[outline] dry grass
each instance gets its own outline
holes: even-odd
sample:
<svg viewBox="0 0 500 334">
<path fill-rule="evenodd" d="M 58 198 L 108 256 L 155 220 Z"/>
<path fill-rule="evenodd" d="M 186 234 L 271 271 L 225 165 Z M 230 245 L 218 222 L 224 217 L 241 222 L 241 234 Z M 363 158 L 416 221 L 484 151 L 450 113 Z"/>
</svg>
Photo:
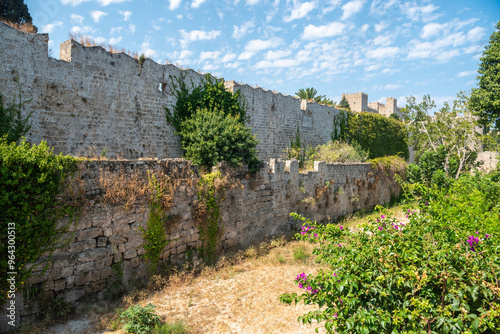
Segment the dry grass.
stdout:
<svg viewBox="0 0 500 334">
<path fill-rule="evenodd" d="M 78 33 L 70 33 L 69 38 L 81 44 L 86 47 L 99 46 L 103 48 L 107 51 L 111 53 L 119 53 L 121 52 L 127 54 L 135 59 L 139 60 L 139 53 L 135 51 L 131 51 L 123 48 L 119 48 L 108 43 L 100 43 L 96 42 L 94 38 L 91 36 Z"/>
<path fill-rule="evenodd" d="M 35 26 L 31 23 L 25 22 L 27 23 L 21 23 L 21 24 L 6 20 L 7 19 L 0 19 L 0 21 L 19 31 L 27 33 L 36 34 L 38 30 L 36 26 Z"/>
</svg>

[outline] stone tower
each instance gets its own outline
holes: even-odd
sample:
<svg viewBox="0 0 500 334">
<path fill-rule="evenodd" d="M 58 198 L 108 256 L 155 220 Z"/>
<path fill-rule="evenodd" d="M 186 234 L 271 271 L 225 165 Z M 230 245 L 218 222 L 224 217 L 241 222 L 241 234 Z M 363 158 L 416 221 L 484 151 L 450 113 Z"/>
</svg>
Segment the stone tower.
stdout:
<svg viewBox="0 0 500 334">
<path fill-rule="evenodd" d="M 367 94 L 362 92 L 357 92 L 359 93 L 342 94 L 342 97 L 345 97 L 349 104 L 351 110 L 357 112 L 367 112 L 368 110 L 368 96 Z"/>
</svg>

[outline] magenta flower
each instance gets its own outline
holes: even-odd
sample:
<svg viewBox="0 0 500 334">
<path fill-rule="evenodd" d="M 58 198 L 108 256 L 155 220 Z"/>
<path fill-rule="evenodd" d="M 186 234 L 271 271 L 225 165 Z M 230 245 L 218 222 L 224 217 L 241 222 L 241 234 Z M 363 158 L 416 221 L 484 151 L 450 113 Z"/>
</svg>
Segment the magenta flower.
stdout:
<svg viewBox="0 0 500 334">
<path fill-rule="evenodd" d="M 344 229 L 343 228 L 343 226 L 339 226 L 340 230 Z"/>
<path fill-rule="evenodd" d="M 468 244 L 469 242 L 470 250 L 471 250 L 475 252 L 475 248 L 479 242 L 479 238 L 473 236 L 469 236 L 467 240 Z"/>
<path fill-rule="evenodd" d="M 385 215 L 381 215 L 381 219 L 385 219 Z"/>
<path fill-rule="evenodd" d="M 383 227 L 378 227 L 378 228 L 381 232 L 383 229 Z"/>
<path fill-rule="evenodd" d="M 485 239 L 487 239 L 492 235 L 487 234 L 485 234 Z"/>
<path fill-rule="evenodd" d="M 337 315 L 339 314 L 335 313 L 333 314 L 334 318 L 337 318 L 339 316 Z"/>
</svg>

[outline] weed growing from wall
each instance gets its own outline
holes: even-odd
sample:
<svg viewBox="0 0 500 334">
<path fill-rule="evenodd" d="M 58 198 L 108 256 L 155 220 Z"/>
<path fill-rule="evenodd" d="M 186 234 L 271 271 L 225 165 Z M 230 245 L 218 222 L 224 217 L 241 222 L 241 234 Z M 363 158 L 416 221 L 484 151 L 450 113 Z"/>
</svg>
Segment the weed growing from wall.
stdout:
<svg viewBox="0 0 500 334">
<path fill-rule="evenodd" d="M 56 249 L 64 247 L 70 239 L 60 242 L 59 235 L 67 231 L 68 225 L 57 227 L 59 219 L 65 216 L 69 216 L 71 222 L 77 207 L 55 199 L 60 194 L 62 186 L 69 177 L 78 170 L 78 159 L 72 157 L 53 154 L 53 150 L 43 141 L 38 145 L 31 145 L 23 140 L 18 146 L 15 142 L 9 143 L 5 137 L 0 139 L 0 205 L 0 255 L 0 267 L 2 273 L 16 272 L 15 286 L 16 291 L 31 276 L 33 267 L 28 268 L 28 264 L 40 259 L 45 254 L 49 255 Z M 7 279 L 2 279 L 0 283 L 0 304 L 3 305 L 8 292 L 13 291 Z M 44 258 L 50 260 L 50 256 Z"/>
<path fill-rule="evenodd" d="M 201 250 L 201 254 L 203 259 L 206 264 L 215 264 L 217 257 L 217 245 L 221 231 L 220 223 L 221 219 L 220 214 L 220 207 L 219 203 L 224 199 L 223 196 L 224 189 L 221 185 L 222 174 L 218 171 L 202 176 L 198 186 L 198 201 L 195 206 L 193 216 L 199 228 L 200 238 L 202 243 Z"/>
<path fill-rule="evenodd" d="M 165 188 L 161 186 L 154 174 L 148 172 L 148 177 L 149 183 L 152 193 L 149 205 L 150 211 L 149 217 L 146 225 L 146 229 L 139 227 L 139 230 L 144 240 L 143 246 L 145 250 L 144 256 L 147 260 L 149 265 L 149 270 L 152 275 L 157 272 L 160 256 L 166 246 L 169 242 L 166 237 L 165 224 L 166 220 L 165 209 L 163 205 L 164 194 L 166 190 Z"/>
<path fill-rule="evenodd" d="M 24 104 L 30 101 L 22 101 L 21 96 L 21 89 L 19 85 L 19 100 L 17 103 L 15 95 L 13 101 L 9 106 L 4 106 L 2 93 L 0 93 L 0 137 L 6 136 L 8 142 L 18 142 L 22 136 L 23 136 L 28 132 L 31 127 L 31 123 L 28 122 L 32 114 L 32 112 L 27 115 L 26 117 L 22 117 L 22 108 Z"/>
</svg>

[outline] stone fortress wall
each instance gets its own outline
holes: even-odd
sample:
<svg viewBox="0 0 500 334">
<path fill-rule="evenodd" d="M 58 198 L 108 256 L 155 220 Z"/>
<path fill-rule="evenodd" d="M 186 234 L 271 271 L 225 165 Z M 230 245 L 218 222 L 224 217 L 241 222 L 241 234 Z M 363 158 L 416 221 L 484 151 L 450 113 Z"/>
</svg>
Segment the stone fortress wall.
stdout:
<svg viewBox="0 0 500 334">
<path fill-rule="evenodd" d="M 26 301 L 19 292 L 16 298 L 17 322 L 32 321 L 43 306 L 43 299 L 61 298 L 72 303 L 87 297 L 105 298 L 107 284 L 114 279 L 113 265 L 119 266 L 123 271 L 122 281 L 126 284 L 131 282 L 142 283 L 148 278 L 144 258 L 143 238 L 140 233 L 140 227 L 145 227 L 149 216 L 148 198 L 140 195 L 127 205 L 128 198 L 110 198 L 110 193 L 130 194 L 134 197 L 132 188 L 126 191 L 109 187 L 113 180 L 119 179 L 132 180 L 137 188 L 148 185 L 148 172 L 157 176 L 164 175 L 172 181 L 171 200 L 166 212 L 167 218 L 166 228 L 168 244 L 161 255 L 163 261 L 181 262 L 189 259 L 189 252 L 201 246 L 199 230 L 193 215 L 197 206 L 197 185 L 196 168 L 185 159 L 166 159 L 162 160 L 88 160 L 83 162 L 76 180 L 69 188 L 78 189 L 77 193 L 83 193 L 78 219 L 61 238 L 70 242 L 67 246 L 54 252 L 46 272 L 41 272 L 42 266 L 34 264 L 33 275 L 28 281 L 31 291 L 37 291 Z M 301 225 L 290 217 L 290 212 L 298 212 L 307 217 L 318 221 L 329 222 L 338 217 L 389 202 L 393 198 L 399 195 L 400 189 L 388 171 L 374 167 L 369 163 L 347 164 L 327 164 L 323 162 L 315 162 L 314 171 L 300 174 L 298 160 L 286 161 L 271 159 L 252 177 L 243 166 L 235 170 L 222 166 L 222 175 L 231 175 L 230 184 L 235 187 L 227 187 L 224 193 L 224 200 L 220 202 L 221 231 L 217 244 L 219 249 L 244 248 L 268 238 L 290 234 L 299 230 Z M 0 323 L 0 332 L 8 330 L 10 326 L 6 324 L 7 316 Z M 69 224 L 68 219 L 62 219 L 60 224 Z M 122 183 L 117 186 L 131 187 Z"/>
<path fill-rule="evenodd" d="M 400 116 L 401 114 L 401 108 L 397 107 L 397 99 L 392 97 L 386 97 L 386 105 L 379 102 L 368 102 L 368 94 L 361 92 L 357 93 L 343 94 L 341 95 L 346 98 L 352 111 L 359 112 L 379 113 L 384 116 L 389 117 L 393 113 L 394 113 Z"/>
<path fill-rule="evenodd" d="M 192 70 L 182 70 L 173 65 L 161 65 L 147 58 L 142 67 L 137 60 L 123 53 L 113 54 L 98 46 L 87 48 L 72 40 L 61 43 L 59 60 L 48 57 L 48 34 L 29 34 L 18 31 L 0 22 L 0 90 L 7 101 L 11 101 L 20 86 L 23 99 L 31 99 L 24 107 L 25 112 L 33 112 L 31 119 L 33 125 L 26 138 L 37 144 L 43 139 L 58 153 L 85 156 L 106 152 L 107 157 L 118 157 L 132 159 L 147 157 L 162 158 L 177 158 L 183 155 L 173 128 L 166 123 L 164 106 L 170 107 L 177 101 L 170 91 L 172 77 L 182 77 L 190 83 L 199 84 L 205 76 Z M 227 81 L 226 86 L 231 92 L 240 89 L 248 104 L 249 125 L 259 141 L 257 148 L 259 159 L 279 158 L 295 136 L 298 126 L 304 143 L 313 146 L 326 143 L 330 138 L 338 110 L 332 107 L 306 102 L 294 97 Z"/>
</svg>

